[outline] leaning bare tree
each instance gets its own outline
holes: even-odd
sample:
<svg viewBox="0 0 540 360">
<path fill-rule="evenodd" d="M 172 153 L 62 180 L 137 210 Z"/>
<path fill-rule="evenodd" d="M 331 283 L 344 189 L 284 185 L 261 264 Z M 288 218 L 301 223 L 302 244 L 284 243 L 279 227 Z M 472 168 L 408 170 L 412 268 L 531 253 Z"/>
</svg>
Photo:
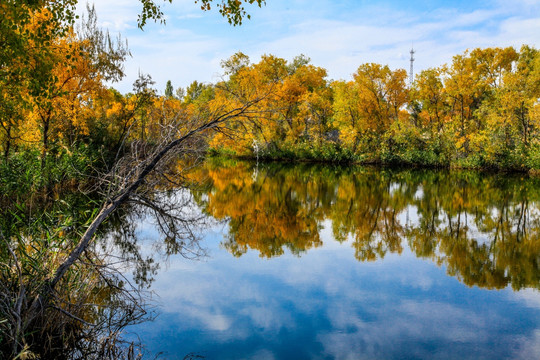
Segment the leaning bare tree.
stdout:
<svg viewBox="0 0 540 360">
<path fill-rule="evenodd" d="M 8 340 L 13 346 L 10 352 L 14 357 L 32 351 L 27 346 L 36 329 L 53 328 L 56 334 L 77 333 L 78 329 L 89 329 L 80 332 L 85 335 L 72 341 L 90 343 L 94 333 L 102 332 L 99 344 L 90 344 L 77 358 L 120 358 L 118 351 L 124 351 L 123 357 L 136 358 L 137 354 L 129 345 L 120 350 L 114 345 L 119 341 L 117 332 L 130 322 L 140 321 L 145 314 L 140 293 L 127 291 L 125 285 L 126 279 L 99 256 L 89 256 L 96 253 L 95 246 L 103 223 L 123 205 L 134 204 L 150 210 L 165 237 L 174 240 L 175 252 L 190 257 L 199 255 L 197 236 L 193 231 L 193 224 L 201 220 L 201 215 L 189 210 L 182 212 L 188 202 L 170 205 L 156 194 L 156 190 L 163 182 L 182 187 L 186 185 L 179 174 L 171 171 L 171 164 L 181 157 L 188 158 L 187 166 L 204 156 L 204 145 L 213 131 L 224 131 L 231 122 L 241 122 L 259 116 L 256 105 L 268 96 L 270 87 L 263 93 L 254 89 L 238 94 L 223 86 L 231 101 L 222 103 L 204 104 L 199 111 L 180 110 L 172 114 L 163 114 L 159 124 L 159 135 L 151 142 L 134 141 L 126 142 L 124 154 L 117 159 L 109 172 L 101 176 L 100 186 L 102 205 L 79 238 L 74 238 L 68 249 L 66 244 L 57 254 L 68 253 L 65 259 L 55 259 L 43 275 L 44 282 L 38 284 L 32 283 L 33 279 L 21 273 L 20 262 L 15 252 L 11 252 L 13 277 L 20 280 L 4 289 L 0 284 L 0 303 L 4 302 L 10 318 L 0 321 L 9 323 Z M 84 286 L 92 281 L 107 289 L 114 302 L 127 304 L 117 308 L 104 309 L 92 299 L 94 290 L 80 291 L 77 286 Z M 93 318 L 101 323 L 90 323 L 85 315 L 94 307 L 99 312 L 108 312 L 107 320 Z M 48 262 L 50 256 L 58 257 L 53 248 L 36 261 Z M 107 329 L 107 322 L 112 318 L 115 322 L 114 332 Z M 94 268 L 91 275 L 80 275 L 85 269 Z M 71 298 L 73 293 L 83 294 L 75 302 Z M 6 245 L 10 249 L 9 240 L 2 238 Z M 56 324 L 60 318 L 64 319 L 62 325 Z M 82 279 L 74 284 L 73 279 L 78 277 Z M 44 333 L 40 339 L 49 337 Z M 73 332 L 65 331 L 69 327 Z"/>
<path fill-rule="evenodd" d="M 202 141 L 202 137 L 210 130 L 216 130 L 223 124 L 233 119 L 240 121 L 244 117 L 253 116 L 251 108 L 263 98 L 257 97 L 235 108 L 226 110 L 224 106 L 213 111 L 209 114 L 208 118 L 196 116 L 190 119 L 184 117 L 182 113 L 178 113 L 173 121 L 163 126 L 162 140 L 147 153 L 139 154 L 135 151 L 118 162 L 109 176 L 110 185 L 107 196 L 99 212 L 90 224 L 77 245 L 64 262 L 59 266 L 49 284 L 51 291 L 55 288 L 70 267 L 80 258 L 82 253 L 87 249 L 100 225 L 119 207 L 137 195 L 138 190 L 142 188 L 146 180 L 152 173 L 159 172 L 165 167 L 170 159 L 185 154 L 198 147 L 198 142 Z"/>
</svg>

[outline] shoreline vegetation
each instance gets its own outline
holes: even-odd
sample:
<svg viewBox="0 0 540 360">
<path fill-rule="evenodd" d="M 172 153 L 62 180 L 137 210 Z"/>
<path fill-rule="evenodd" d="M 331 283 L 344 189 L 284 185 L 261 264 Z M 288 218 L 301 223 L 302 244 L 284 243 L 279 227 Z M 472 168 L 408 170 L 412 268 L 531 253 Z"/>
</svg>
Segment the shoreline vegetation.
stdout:
<svg viewBox="0 0 540 360">
<path fill-rule="evenodd" d="M 207 159 L 230 160 L 235 160 L 251 162 L 264 163 L 311 164 L 347 166 L 358 166 L 394 169 L 402 169 L 451 170 L 467 170 L 491 173 L 522 174 L 527 174 L 533 176 L 540 175 L 540 170 L 534 169 L 516 169 L 512 168 L 506 169 L 498 167 L 463 166 L 458 164 L 452 165 L 429 165 L 406 162 L 385 162 L 378 160 L 362 160 L 336 157 L 338 160 L 329 160 L 322 158 L 305 157 L 303 158 L 293 158 L 289 157 L 285 154 L 272 157 L 262 155 L 258 157 L 245 155 L 234 155 L 211 148 L 207 154 Z"/>
<path fill-rule="evenodd" d="M 141 258 L 122 208 L 141 205 L 157 219 L 167 248 L 174 253 L 196 257 L 198 233 L 194 230 L 203 218 L 190 219 L 181 209 L 189 205 L 164 203 L 155 193 L 175 183 L 181 190 L 188 187 L 190 165 L 179 168 L 175 161 L 181 157 L 193 165 L 209 155 L 304 161 L 379 163 L 435 167 L 485 168 L 512 171 L 539 171 L 540 165 L 540 52 L 531 46 L 476 49 L 455 56 L 449 64 L 421 71 L 409 85 L 407 71 L 373 63 L 361 64 L 351 80 L 330 80 L 325 69 L 312 65 L 303 54 L 290 61 L 266 54 L 256 64 L 240 51 L 222 62 L 223 79 L 213 84 L 194 82 L 185 88 L 175 88 L 169 81 L 163 93 L 157 90 L 150 75 L 140 74 L 130 93 L 122 94 L 108 85 L 124 78 L 123 62 L 130 54 L 126 42 L 99 28 L 94 8 L 89 8 L 86 16 L 76 22 L 74 0 L 59 1 L 0 2 L 0 289 L 0 358 L 141 358 L 137 348 L 120 340 L 123 327 L 146 318 L 143 294 L 156 268 L 150 259 Z M 243 4 L 263 5 L 263 0 L 200 0 L 203 10 L 210 10 L 210 2 L 233 24 L 239 24 L 246 15 Z M 152 0 L 140 0 L 144 7 L 138 22 L 141 28 L 147 20 L 163 18 L 160 9 Z M 131 282 L 117 269 L 118 262 L 136 270 Z M 109 254 L 121 254 L 112 261 Z"/>
</svg>

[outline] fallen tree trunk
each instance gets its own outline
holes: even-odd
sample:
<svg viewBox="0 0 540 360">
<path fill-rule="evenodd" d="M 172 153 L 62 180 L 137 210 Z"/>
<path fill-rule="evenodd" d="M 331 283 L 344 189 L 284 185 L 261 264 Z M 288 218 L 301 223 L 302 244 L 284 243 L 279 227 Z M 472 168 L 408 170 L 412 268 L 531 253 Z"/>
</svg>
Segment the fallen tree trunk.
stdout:
<svg viewBox="0 0 540 360">
<path fill-rule="evenodd" d="M 143 162 L 144 165 L 135 180 L 121 189 L 116 196 L 106 200 L 101 209 L 84 233 L 76 247 L 72 251 L 67 258 L 57 269 L 54 276 L 49 283 L 49 289 L 45 292 L 52 292 L 57 285 L 68 270 L 80 257 L 83 252 L 87 249 L 100 225 L 120 206 L 124 203 L 129 200 L 130 196 L 136 192 L 139 187 L 143 184 L 145 179 L 171 151 L 179 147 L 196 135 L 208 130 L 217 128 L 221 124 L 229 120 L 241 117 L 247 113 L 250 107 L 261 100 L 261 98 L 248 102 L 242 106 L 226 112 L 189 131 L 180 137 L 171 141 L 164 145 L 161 150 L 156 153 L 149 159 Z"/>
</svg>

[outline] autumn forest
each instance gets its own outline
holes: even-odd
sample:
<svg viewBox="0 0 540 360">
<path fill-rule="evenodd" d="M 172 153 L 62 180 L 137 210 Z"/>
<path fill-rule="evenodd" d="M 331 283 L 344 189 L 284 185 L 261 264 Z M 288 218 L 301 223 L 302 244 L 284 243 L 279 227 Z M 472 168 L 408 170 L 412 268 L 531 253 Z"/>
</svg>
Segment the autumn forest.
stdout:
<svg viewBox="0 0 540 360">
<path fill-rule="evenodd" d="M 448 63 L 420 71 L 411 79 L 407 71 L 375 63 L 360 64 L 350 79 L 330 80 L 325 69 L 312 63 L 308 54 L 285 59 L 269 54 L 253 60 L 240 51 L 221 61 L 222 77 L 214 83 L 197 82 L 157 89 L 151 75 L 141 73 L 128 94 L 113 88 L 125 76 L 124 63 L 131 54 L 126 40 L 99 27 L 95 9 L 89 6 L 83 17 L 75 14 L 76 1 L 1 1 L 0 9 L 0 358 L 140 358 L 133 344 L 121 339 L 122 329 L 147 317 L 143 295 L 158 268 L 154 260 L 139 253 L 134 225 L 153 215 L 167 255 L 197 258 L 202 251 L 196 229 L 207 227 L 207 217 L 228 222 L 228 236 L 223 243 L 227 251 L 238 257 L 254 248 L 264 257 L 280 256 L 286 248 L 296 255 L 321 245 L 320 223 L 331 219 L 334 238 L 341 243 L 352 237 L 356 259 L 371 262 L 389 253 L 401 253 L 404 237 L 417 257 L 430 258 L 467 284 L 493 288 L 538 286 L 537 259 L 536 180 L 521 186 L 514 177 L 509 186 L 462 169 L 538 174 L 540 167 L 540 51 L 531 46 L 476 48 L 455 55 Z M 262 0 L 216 2 L 220 13 L 234 26 L 248 16 L 241 4 L 263 5 Z M 491 248 L 473 243 L 458 219 L 472 213 L 477 227 L 494 234 Z M 142 29 L 147 20 L 162 20 L 163 14 L 153 1 L 144 0 L 138 24 Z M 314 171 L 276 170 L 275 163 L 319 163 L 329 167 Z M 418 207 L 420 224 L 409 228 L 396 219 L 410 206 Z M 414 172 L 393 173 L 394 168 L 437 168 L 456 173 L 421 176 Z M 134 269 L 131 283 L 116 266 L 117 257 Z M 187 189 L 200 210 L 186 211 Z M 403 185 L 403 193 L 395 194 L 388 189 L 396 182 Z M 210 10 L 213 0 L 200 0 L 201 10 Z M 414 197 L 419 188 L 427 194 L 425 201 Z M 366 165 L 381 165 L 385 171 L 361 168 Z M 469 181 L 478 185 L 478 194 L 468 187 Z M 449 231 L 438 217 L 445 213 Z M 524 192 L 531 196 L 531 207 L 522 196 Z M 269 186 L 267 198 L 258 192 Z M 335 171 L 330 166 L 346 166 Z"/>
<path fill-rule="evenodd" d="M 450 63 L 421 71 L 410 85 L 406 70 L 373 63 L 361 64 L 351 80 L 329 80 L 324 69 L 311 64 L 308 57 L 301 55 L 289 61 L 267 54 L 254 64 L 245 54 L 238 53 L 222 61 L 223 80 L 214 84 L 194 82 L 185 88 L 174 89 L 169 82 L 163 92 L 154 88 L 151 75 L 141 75 L 134 85 L 132 93 L 121 94 L 109 85 L 123 76 L 122 62 L 130 53 L 122 38 L 113 38 L 97 26 L 95 13 L 91 8 L 87 17 L 74 26 L 58 30 L 55 18 L 47 8 L 29 13 L 22 23 L 3 22 L 11 31 L 2 31 L 4 41 L 14 42 L 2 55 L 2 115 L 0 143 L 4 160 L 2 171 L 8 173 L 21 162 L 36 162 L 32 183 L 41 185 L 47 179 L 73 176 L 62 166 L 75 161 L 81 167 L 101 166 L 122 147 L 133 141 L 160 142 L 161 127 L 179 116 L 203 118 L 248 104 L 248 113 L 224 123 L 220 130 L 207 135 L 207 151 L 228 155 L 277 159 L 398 164 L 443 167 L 489 168 L 523 170 L 540 169 L 540 113 L 538 101 L 540 90 L 540 56 L 538 50 L 526 45 L 520 49 L 508 48 L 473 49 L 455 56 Z"/>
</svg>

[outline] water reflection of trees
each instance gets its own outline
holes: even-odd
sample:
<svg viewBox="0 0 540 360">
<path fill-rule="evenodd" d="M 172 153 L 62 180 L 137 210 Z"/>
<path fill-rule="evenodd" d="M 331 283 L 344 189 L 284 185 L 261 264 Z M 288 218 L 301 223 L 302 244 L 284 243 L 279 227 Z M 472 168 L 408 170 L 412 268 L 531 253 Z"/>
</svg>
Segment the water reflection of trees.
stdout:
<svg viewBox="0 0 540 360">
<path fill-rule="evenodd" d="M 47 198 L 29 199 L 23 202 L 8 204 L 0 208 L 0 357 L 13 358 L 96 358 L 136 358 L 133 347 L 117 335 L 128 325 L 139 322 L 147 316 L 144 293 L 131 286 L 125 277 L 106 261 L 105 255 L 97 248 L 89 248 L 77 265 L 62 282 L 58 288 L 45 299 L 42 294 L 42 289 L 47 286 L 55 267 L 65 257 L 70 245 L 78 238 L 81 224 L 85 224 L 95 206 L 92 197 L 67 191 L 62 194 L 62 201 L 53 201 Z M 46 307 L 40 305 L 46 301 L 51 305 Z"/>
<path fill-rule="evenodd" d="M 382 258 L 388 253 L 401 253 L 406 245 L 419 257 L 428 258 L 447 268 L 447 272 L 469 286 L 475 285 L 490 288 L 503 288 L 510 284 L 513 288 L 540 287 L 540 211 L 539 207 L 540 191 L 539 180 L 523 176 L 499 175 L 462 171 L 390 170 L 356 167 L 345 168 L 310 165 L 290 166 L 268 164 L 255 169 L 253 164 L 232 161 L 225 166 L 209 163 L 191 176 L 200 179 L 209 178 L 208 189 L 194 194 L 206 212 L 216 218 L 229 220 L 229 229 L 224 245 L 234 256 L 240 256 L 250 249 L 257 250 L 263 258 L 280 255 L 287 249 L 296 255 L 322 244 L 321 231 L 324 221 L 330 220 L 334 238 L 341 243 L 350 238 L 357 260 L 370 261 Z"/>
<path fill-rule="evenodd" d="M 198 212 L 189 192 L 184 188 L 164 189 L 154 182 L 152 188 L 136 194 L 100 228 L 97 241 L 88 248 L 55 289 L 44 298 L 43 293 L 60 262 L 64 259 L 99 205 L 92 196 L 68 190 L 61 194 L 61 201 L 45 198 L 38 200 L 30 199 L 0 207 L 0 358 L 28 358 L 37 357 L 45 359 L 141 359 L 141 351 L 136 342 L 126 341 L 123 334 L 126 327 L 152 317 L 148 306 L 149 294 L 146 290 L 152 281 L 161 259 L 172 254 L 178 254 L 191 258 L 201 256 L 204 252 L 197 242 L 208 218 Z M 151 253 L 144 250 L 139 226 L 142 222 L 153 223 L 160 236 L 153 245 Z"/>
</svg>

